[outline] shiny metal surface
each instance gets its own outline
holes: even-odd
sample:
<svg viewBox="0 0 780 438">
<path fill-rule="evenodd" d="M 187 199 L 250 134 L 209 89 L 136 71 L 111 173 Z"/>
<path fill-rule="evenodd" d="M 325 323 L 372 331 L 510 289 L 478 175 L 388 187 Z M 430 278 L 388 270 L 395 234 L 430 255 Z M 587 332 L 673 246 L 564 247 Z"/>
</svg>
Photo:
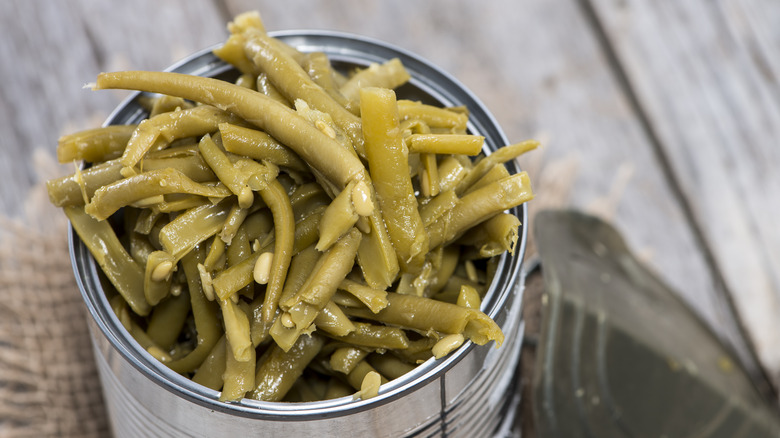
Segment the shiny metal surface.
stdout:
<svg viewBox="0 0 780 438">
<path fill-rule="evenodd" d="M 483 310 L 502 327 L 507 339 L 499 350 L 490 346 L 476 347 L 468 343 L 443 360 L 429 360 L 407 375 L 382 386 L 378 397 L 368 400 L 353 401 L 350 397 L 313 403 L 273 403 L 250 400 L 227 404 L 218 401 L 218 392 L 202 387 L 171 371 L 152 357 L 132 340 L 112 312 L 103 292 L 97 267 L 88 251 L 72 230 L 70 236 L 72 261 L 78 282 L 91 316 L 90 326 L 98 365 L 114 430 L 116 437 L 161 436 L 229 436 L 258 432 L 265 436 L 431 436 L 490 436 L 495 434 L 508 409 L 515 403 L 516 365 L 519 357 L 523 326 L 520 315 L 523 283 L 522 258 L 525 251 L 526 230 L 523 225 L 515 257 L 502 256 L 493 282 L 483 302 Z M 362 66 L 396 57 L 400 58 L 412 76 L 411 82 L 398 90 L 399 98 L 415 99 L 447 106 L 466 105 L 470 112 L 469 131 L 485 136 L 486 153 L 506 144 L 507 140 L 490 113 L 474 96 L 454 79 L 413 54 L 381 42 L 351 35 L 329 32 L 292 31 L 274 34 L 303 51 L 321 51 L 327 54 L 338 68 Z M 205 50 L 171 67 L 171 71 L 208 76 L 231 77 L 231 69 Z M 136 101 L 141 94 L 135 94 L 116 109 L 105 123 L 120 124 L 139 122 L 146 115 Z M 525 205 L 514 210 L 524 225 L 528 221 Z M 514 173 L 513 163 L 507 163 L 510 171 Z"/>
</svg>

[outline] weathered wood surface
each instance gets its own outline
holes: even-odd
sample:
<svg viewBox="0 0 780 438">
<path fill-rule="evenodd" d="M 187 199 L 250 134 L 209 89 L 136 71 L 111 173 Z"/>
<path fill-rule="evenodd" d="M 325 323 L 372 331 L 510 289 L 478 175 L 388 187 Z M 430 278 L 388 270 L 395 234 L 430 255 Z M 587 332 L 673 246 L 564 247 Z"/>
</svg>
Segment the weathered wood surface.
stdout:
<svg viewBox="0 0 780 438">
<path fill-rule="evenodd" d="M 630 243 L 713 327 L 750 361 L 725 297 L 729 292 L 765 364 L 774 376 L 780 375 L 777 335 L 780 331 L 780 281 L 773 270 L 780 258 L 780 232 L 772 223 L 780 188 L 772 167 L 778 164 L 778 154 L 771 146 L 777 143 L 780 57 L 780 4 L 767 0 L 704 2 L 652 2 L 603 0 L 550 2 L 543 0 L 388 2 L 354 0 L 341 2 L 212 0 L 119 2 L 76 1 L 56 2 L 17 0 L 0 4 L 0 79 L 0 131 L 4 133 L 0 166 L 0 213 L 20 217 L 31 187 L 49 176 L 36 174 L 35 149 L 52 157 L 58 134 L 99 124 L 125 94 L 116 92 L 93 92 L 80 89 L 100 71 L 123 69 L 160 69 L 191 52 L 224 40 L 226 20 L 239 11 L 259 9 L 269 29 L 327 28 L 376 37 L 416 52 L 454 75 L 479 96 L 494 113 L 512 142 L 536 136 L 546 147 L 523 160 L 523 166 L 534 174 L 537 194 L 532 211 L 566 204 L 600 213 L 614 221 Z"/>
<path fill-rule="evenodd" d="M 780 211 L 780 100 L 777 80 L 780 76 L 778 44 L 780 40 L 780 15 L 776 4 L 764 1 L 659 1 L 651 3 L 637 1 L 593 0 L 593 6 L 643 111 L 671 174 L 713 259 L 713 263 L 731 296 L 761 360 L 769 366 L 774 379 L 780 379 L 780 245 L 780 231 L 776 219 Z"/>
</svg>

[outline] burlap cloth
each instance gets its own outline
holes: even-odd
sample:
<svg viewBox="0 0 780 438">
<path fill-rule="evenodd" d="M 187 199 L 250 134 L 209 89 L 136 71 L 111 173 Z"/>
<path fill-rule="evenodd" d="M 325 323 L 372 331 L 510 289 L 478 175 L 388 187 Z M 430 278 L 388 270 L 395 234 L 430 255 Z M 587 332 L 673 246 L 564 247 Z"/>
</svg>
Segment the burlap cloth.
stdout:
<svg viewBox="0 0 780 438">
<path fill-rule="evenodd" d="M 40 173 L 39 182 L 30 189 L 26 202 L 17 212 L 0 214 L 0 438 L 21 437 L 110 437 L 110 432 L 86 321 L 88 315 L 73 275 L 67 244 L 67 222 L 63 213 L 49 204 L 43 182 L 71 170 L 56 164 L 49 153 L 39 152 L 33 155 Z M 530 215 L 539 210 L 566 204 L 570 185 L 576 173 L 576 165 L 570 160 L 561 160 L 540 170 L 541 154 L 532 161 L 520 164 L 533 175 L 544 175 L 534 183 L 537 199 L 531 203 Z M 523 362 L 529 377 L 533 361 L 533 330 L 529 349 Z M 530 287 L 535 291 L 526 295 L 534 301 L 539 301 L 541 283 Z M 530 406 L 524 404 L 524 414 L 517 419 L 530 420 Z M 532 425 L 524 424 L 524 437 L 533 436 Z M 539 307 L 530 305 L 527 320 Z M 534 254 L 533 242 L 529 242 L 528 255 Z"/>
<path fill-rule="evenodd" d="M 104 437 L 110 434 L 86 322 L 86 309 L 73 276 L 67 245 L 67 222 L 63 213 L 48 204 L 43 184 L 38 184 L 29 191 L 28 202 L 17 211 L 0 216 L 0 437 Z M 47 169 L 49 178 L 63 171 L 52 167 L 51 160 L 38 156 L 42 170 Z"/>
</svg>

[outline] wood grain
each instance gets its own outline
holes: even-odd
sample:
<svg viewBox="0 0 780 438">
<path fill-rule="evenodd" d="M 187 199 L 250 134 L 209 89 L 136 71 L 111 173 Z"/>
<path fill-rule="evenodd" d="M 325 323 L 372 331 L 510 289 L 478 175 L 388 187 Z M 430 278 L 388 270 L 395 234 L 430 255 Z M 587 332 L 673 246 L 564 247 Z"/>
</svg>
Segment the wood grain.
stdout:
<svg viewBox="0 0 780 438">
<path fill-rule="evenodd" d="M 125 69 L 161 69 L 194 51 L 223 41 L 226 34 L 225 25 L 212 1 L 165 1 L 144 0 L 136 2 L 69 1 L 65 2 L 20 1 L 3 2 L 0 15 L 0 28 L 12 38 L 0 38 L 0 75 L 5 85 L 0 88 L 0 130 L 3 134 L 3 158 L 0 162 L 0 173 L 6 182 L 0 189 L 0 211 L 12 217 L 19 216 L 30 186 L 52 175 L 38 175 L 31 159 L 35 148 L 54 153 L 58 135 L 99 125 L 127 92 L 93 92 L 81 88 L 102 71 Z"/>
<path fill-rule="evenodd" d="M 777 92 L 777 56 L 770 56 L 780 39 L 777 10 L 757 1 L 719 1 L 658 2 L 593 0 L 593 5 L 649 121 L 659 140 L 659 146 L 703 236 L 760 358 L 777 384 L 780 380 L 780 284 L 780 232 L 775 219 L 780 212 L 780 175 L 776 170 L 780 164 L 780 103 Z"/>
</svg>

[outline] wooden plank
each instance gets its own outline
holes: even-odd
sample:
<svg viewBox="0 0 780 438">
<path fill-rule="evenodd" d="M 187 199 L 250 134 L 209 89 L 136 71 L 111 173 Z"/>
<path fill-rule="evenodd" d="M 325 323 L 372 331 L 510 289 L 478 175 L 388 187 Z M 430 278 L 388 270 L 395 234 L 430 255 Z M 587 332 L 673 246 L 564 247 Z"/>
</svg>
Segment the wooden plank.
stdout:
<svg viewBox="0 0 780 438">
<path fill-rule="evenodd" d="M 531 204 L 532 211 L 553 206 L 567 205 L 599 212 L 613 220 L 625 234 L 629 244 L 643 255 L 721 335 L 729 339 L 744 356 L 746 349 L 736 334 L 733 318 L 723 301 L 694 234 L 656 156 L 656 152 L 615 75 L 588 20 L 576 1 L 548 2 L 542 0 L 477 2 L 440 0 L 427 2 L 376 2 L 348 1 L 338 9 L 301 0 L 260 3 L 244 0 L 228 0 L 227 8 L 230 15 L 258 7 L 269 29 L 320 28 L 333 29 L 375 37 L 416 52 L 454 75 L 477 94 L 494 113 L 512 142 L 535 136 L 545 140 L 545 149 L 524 161 L 535 177 L 537 197 Z M 306 10 L 307 14 L 290 14 L 289 10 Z"/>
<path fill-rule="evenodd" d="M 775 1 L 680 1 L 590 0 L 659 141 L 662 153 L 667 157 L 680 188 L 710 249 L 758 355 L 777 385 L 780 381 L 780 295 L 780 230 L 775 223 L 779 213 L 780 175 L 776 170 L 780 164 L 780 102 L 777 82 L 779 67 L 776 54 L 780 37 L 780 9 Z"/>
<path fill-rule="evenodd" d="M 226 32 L 219 12 L 209 0 L 160 2 L 149 0 L 138 2 L 44 2 L 19 0 L 3 3 L 0 24 L 7 38 L 0 38 L 0 76 L 5 84 L 0 90 L 0 130 L 3 134 L 3 158 L 0 162 L 0 170 L 4 183 L 0 185 L 0 212 L 10 216 L 18 216 L 28 195 L 29 186 L 52 175 L 37 175 L 32 157 L 34 149 L 44 150 L 53 156 L 58 136 L 64 133 L 99 125 L 126 93 L 122 92 L 93 92 L 81 89 L 83 85 L 93 80 L 99 72 L 120 69 L 161 69 L 191 52 L 224 41 Z"/>
</svg>

